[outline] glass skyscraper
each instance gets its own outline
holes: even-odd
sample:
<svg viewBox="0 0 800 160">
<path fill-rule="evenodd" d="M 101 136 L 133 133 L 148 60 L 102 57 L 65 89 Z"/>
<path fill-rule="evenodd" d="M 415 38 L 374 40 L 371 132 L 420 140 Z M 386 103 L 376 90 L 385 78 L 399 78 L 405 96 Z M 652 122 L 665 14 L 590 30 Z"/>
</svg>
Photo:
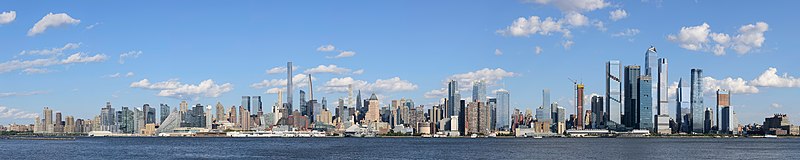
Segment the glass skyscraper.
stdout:
<svg viewBox="0 0 800 160">
<path fill-rule="evenodd" d="M 486 86 L 484 81 L 483 80 L 479 80 L 474 82 L 473 87 L 472 101 L 475 102 L 486 102 Z"/>
<path fill-rule="evenodd" d="M 496 113 L 497 119 L 496 123 L 498 128 L 509 128 L 509 130 L 511 125 L 510 121 L 510 117 L 509 92 L 503 89 L 496 91 L 497 97 L 497 111 Z"/>
<path fill-rule="evenodd" d="M 639 91 L 639 83 L 638 85 L 640 74 L 640 66 L 631 65 L 633 66 L 626 66 L 624 72 L 624 114 L 622 122 L 626 127 L 638 128 L 638 118 L 639 109 L 638 105 L 640 100 L 638 95 Z"/>
<path fill-rule="evenodd" d="M 667 134 L 671 133 L 670 125 L 669 121 L 668 106 L 669 102 L 668 97 L 668 64 L 666 58 L 660 58 L 658 61 L 658 76 L 656 80 L 657 87 L 655 96 L 657 101 L 656 106 L 655 104 L 656 110 L 655 128 L 658 133 L 663 134 Z"/>
<path fill-rule="evenodd" d="M 637 117 L 638 118 L 637 123 L 638 126 L 635 128 L 641 129 L 652 130 L 653 128 L 652 100 L 651 90 L 652 78 L 649 76 L 640 76 L 638 84 L 639 85 L 638 89 L 638 99 L 639 101 Z"/>
<path fill-rule="evenodd" d="M 543 102 L 542 107 L 547 110 L 547 113 L 542 114 L 539 119 L 539 121 L 548 121 L 553 122 L 551 116 L 553 112 L 556 112 L 550 106 L 550 91 L 549 89 L 545 89 L 541 92 L 543 92 Z M 537 115 L 539 114 L 537 110 Z"/>
<path fill-rule="evenodd" d="M 692 119 L 691 120 L 691 130 L 696 133 L 703 133 L 704 128 L 705 110 L 706 109 L 703 104 L 703 92 L 702 69 L 691 69 L 691 93 L 690 102 Z"/>
<path fill-rule="evenodd" d="M 620 61 L 614 60 L 606 62 L 606 88 L 605 92 L 606 97 L 605 101 L 606 113 L 605 118 L 606 126 L 610 128 L 616 128 L 617 124 L 619 124 L 621 120 L 621 114 L 620 110 L 622 106 L 622 87 L 620 77 L 622 70 Z"/>
</svg>

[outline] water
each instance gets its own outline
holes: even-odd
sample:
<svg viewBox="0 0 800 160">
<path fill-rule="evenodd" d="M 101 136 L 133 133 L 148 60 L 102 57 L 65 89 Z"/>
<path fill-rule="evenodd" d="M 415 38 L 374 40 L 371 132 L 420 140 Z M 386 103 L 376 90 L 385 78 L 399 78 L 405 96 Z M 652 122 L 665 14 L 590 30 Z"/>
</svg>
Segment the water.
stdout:
<svg viewBox="0 0 800 160">
<path fill-rule="evenodd" d="M 464 138 L 78 138 L 74 140 L 0 140 L 0 159 L 789 159 L 800 157 L 800 139 L 791 138 L 781 139 L 748 139 L 744 138 L 728 139 L 700 138 L 546 138 L 542 139 L 500 138 L 495 139 L 483 138 L 474 139 Z"/>
</svg>

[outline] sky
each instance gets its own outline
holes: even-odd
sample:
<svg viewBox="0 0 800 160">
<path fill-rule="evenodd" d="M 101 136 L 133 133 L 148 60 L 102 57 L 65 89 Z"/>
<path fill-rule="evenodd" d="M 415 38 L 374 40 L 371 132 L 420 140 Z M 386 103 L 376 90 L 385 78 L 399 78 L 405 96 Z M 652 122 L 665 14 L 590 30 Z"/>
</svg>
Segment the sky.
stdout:
<svg viewBox="0 0 800 160">
<path fill-rule="evenodd" d="M 140 107 L 146 103 L 153 105 L 164 103 L 176 108 L 182 99 L 194 104 L 212 105 L 220 102 L 227 107 L 241 104 L 241 96 L 262 96 L 265 110 L 270 110 L 286 81 L 286 62 L 293 61 L 295 90 L 309 91 L 307 74 L 312 74 L 315 100 L 325 96 L 332 107 L 336 99 L 347 97 L 347 85 L 351 84 L 366 97 L 373 93 L 378 95 L 382 106 L 394 99 L 412 99 L 418 105 L 429 107 L 446 97 L 446 82 L 451 79 L 459 80 L 463 99 L 471 98 L 471 82 L 480 79 L 487 81 L 487 95 L 494 96 L 494 90 L 504 89 L 510 92 L 511 108 L 530 109 L 540 106 L 543 89 L 551 89 L 551 100 L 575 113 L 572 78 L 585 84 L 587 97 L 605 92 L 605 61 L 620 60 L 623 65 L 644 65 L 644 53 L 651 46 L 656 47 L 660 57 L 668 59 L 670 89 L 680 79 L 688 80 L 692 68 L 704 69 L 705 106 L 714 107 L 715 89 L 732 90 L 731 103 L 742 124 L 762 123 L 764 118 L 776 113 L 787 113 L 794 124 L 800 123 L 799 95 L 800 91 L 800 58 L 791 47 L 800 45 L 796 38 L 800 24 L 792 17 L 797 1 L 670 1 L 552 0 L 398 1 L 241 1 L 221 3 L 212 1 L 46 1 L 0 1 L 0 124 L 19 123 L 30 124 L 45 106 L 76 118 L 93 118 L 108 101 L 115 107 Z M 674 117 L 674 103 L 670 102 L 670 115 Z M 299 97 L 295 92 L 295 104 Z"/>
</svg>

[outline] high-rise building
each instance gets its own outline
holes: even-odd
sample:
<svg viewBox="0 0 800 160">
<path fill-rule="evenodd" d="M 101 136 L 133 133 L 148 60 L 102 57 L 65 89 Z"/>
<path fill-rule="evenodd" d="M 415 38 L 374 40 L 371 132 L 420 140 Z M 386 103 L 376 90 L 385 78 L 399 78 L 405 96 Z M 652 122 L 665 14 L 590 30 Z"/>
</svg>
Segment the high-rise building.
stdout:
<svg viewBox="0 0 800 160">
<path fill-rule="evenodd" d="M 643 75 L 650 76 L 653 82 L 650 87 L 651 87 L 651 98 L 650 102 L 652 107 L 656 107 L 659 105 L 660 101 L 657 96 L 658 94 L 658 87 L 659 85 L 658 80 L 660 79 L 661 73 L 660 71 L 661 65 L 659 57 L 655 47 L 651 45 L 647 50 L 645 54 L 645 64 L 642 69 L 644 70 Z M 649 112 L 658 114 L 658 108 L 654 108 Z M 655 117 L 650 117 L 651 120 Z"/>
<path fill-rule="evenodd" d="M 143 112 L 144 124 L 155 124 L 156 122 L 156 109 L 149 106 L 149 104 L 144 104 L 142 108 Z"/>
<path fill-rule="evenodd" d="M 287 112 L 284 115 L 287 117 L 293 110 L 293 95 L 293 84 L 292 86 L 293 80 L 292 73 L 293 69 L 292 62 L 288 62 L 287 65 L 287 88 L 286 93 L 287 91 L 286 102 L 287 103 L 286 108 Z"/>
<path fill-rule="evenodd" d="M 166 104 L 162 104 L 164 103 L 160 104 L 160 118 L 159 122 L 161 123 L 165 122 L 166 119 L 169 115 L 171 111 L 170 107 Z"/>
<path fill-rule="evenodd" d="M 486 86 L 484 81 L 482 80 L 478 80 L 474 82 L 473 83 L 473 88 L 472 101 L 475 102 L 486 102 Z"/>
<path fill-rule="evenodd" d="M 552 113 L 554 112 L 551 106 L 550 101 L 550 90 L 548 89 L 543 89 L 542 94 L 543 98 L 543 102 L 542 106 L 547 111 L 541 115 L 540 116 L 537 110 L 537 116 L 539 116 L 539 121 L 546 121 L 553 122 L 553 120 Z"/>
<path fill-rule="evenodd" d="M 188 111 L 188 103 L 184 100 L 182 100 L 179 106 L 180 108 L 180 112 L 184 112 L 184 113 Z"/>
<path fill-rule="evenodd" d="M 660 134 L 669 134 L 671 131 L 669 124 L 669 119 L 668 108 L 669 104 L 668 95 L 668 64 L 666 58 L 660 58 L 658 62 L 658 69 L 657 86 L 656 90 L 657 92 L 656 97 L 657 103 L 657 110 L 655 118 L 655 130 Z"/>
<path fill-rule="evenodd" d="M 218 100 L 218 102 L 215 106 L 216 110 L 216 114 L 215 119 L 217 122 L 227 121 L 227 119 L 225 115 L 225 109 L 223 105 Z"/>
<path fill-rule="evenodd" d="M 707 134 L 711 132 L 712 128 L 713 110 L 710 108 L 706 108 L 704 111 L 703 128 L 703 132 L 701 133 Z"/>
<path fill-rule="evenodd" d="M 678 86 L 676 89 L 676 94 L 675 98 L 676 108 L 675 118 L 676 126 L 672 129 L 676 132 L 689 132 L 691 128 L 689 123 L 684 124 L 684 122 L 692 122 L 688 119 L 684 119 L 684 113 L 687 112 L 691 113 L 691 111 L 686 111 L 688 110 L 683 108 L 689 107 L 689 101 L 690 97 L 689 88 L 685 82 L 684 84 L 681 78 L 678 82 Z"/>
<path fill-rule="evenodd" d="M 636 115 L 637 115 L 636 126 L 633 128 L 649 130 L 653 130 L 653 126 L 652 101 L 653 99 L 651 95 L 652 93 L 651 89 L 652 79 L 650 76 L 640 76 L 638 84 L 638 97 L 639 103 Z"/>
<path fill-rule="evenodd" d="M 448 117 L 453 116 L 458 114 L 458 111 L 454 111 L 458 108 L 460 98 L 457 99 L 456 96 L 458 93 L 458 82 L 454 80 L 451 80 L 448 84 L 448 92 L 447 105 L 446 112 L 446 116 L 444 117 Z"/>
<path fill-rule="evenodd" d="M 308 107 L 306 103 L 307 103 L 306 98 L 305 99 L 306 92 L 301 89 L 299 89 L 299 111 L 301 115 L 308 115 L 308 111 L 311 110 L 306 107 Z"/>
<path fill-rule="evenodd" d="M 101 108 L 100 121 L 100 130 L 105 131 L 109 131 L 113 132 L 117 130 L 116 129 L 115 125 L 117 121 L 114 109 L 113 107 L 112 109 L 110 102 L 107 102 L 105 107 Z"/>
<path fill-rule="evenodd" d="M 44 125 L 43 129 L 45 130 L 45 133 L 52 133 L 54 132 L 53 111 L 48 107 L 44 107 L 43 111 L 44 117 Z"/>
<path fill-rule="evenodd" d="M 510 113 L 510 100 L 509 102 L 510 97 L 508 96 L 510 96 L 508 91 L 503 89 L 501 89 L 496 92 L 497 96 L 497 120 L 496 122 L 498 129 L 510 129 L 511 124 L 510 118 L 511 120 Z"/>
<path fill-rule="evenodd" d="M 584 98 L 583 100 L 584 92 L 584 85 L 582 84 L 576 84 L 576 102 L 576 110 L 577 120 L 574 125 L 576 126 L 575 128 L 579 130 L 583 129 L 584 127 L 584 125 L 583 120 L 584 122 L 583 112 Z"/>
<path fill-rule="evenodd" d="M 692 117 L 691 122 L 691 128 L 694 133 L 703 133 L 704 129 L 704 118 L 705 108 L 703 102 L 703 92 L 702 69 L 691 69 L 691 98 L 690 96 L 691 113 Z"/>
<path fill-rule="evenodd" d="M 716 94 L 717 100 L 717 104 L 716 109 L 718 114 L 717 119 L 717 126 L 720 132 L 723 133 L 730 133 L 732 127 L 731 127 L 730 123 L 731 119 L 730 100 L 730 92 L 726 90 L 717 90 Z"/>
<path fill-rule="evenodd" d="M 638 128 L 638 117 L 640 100 L 638 95 L 639 91 L 639 82 L 638 78 L 641 76 L 640 71 L 640 66 L 631 65 L 625 67 L 624 76 L 624 114 L 622 124 L 627 127 L 634 128 Z"/>
<path fill-rule="evenodd" d="M 241 106 L 245 108 L 249 112 L 253 110 L 251 110 L 251 106 L 250 102 L 251 98 L 250 96 L 242 96 L 241 102 Z"/>
<path fill-rule="evenodd" d="M 379 101 L 376 95 L 373 93 L 370 97 L 368 101 L 369 101 L 369 105 L 368 106 L 370 107 L 367 111 L 365 118 L 367 122 L 381 122 L 380 111 Z"/>
<path fill-rule="evenodd" d="M 255 111 L 256 113 L 261 112 L 263 113 L 263 104 L 261 100 L 261 96 L 251 96 L 251 101 L 252 99 L 251 105 Z"/>
<path fill-rule="evenodd" d="M 618 124 L 621 122 L 621 113 L 620 111 L 623 103 L 622 98 L 623 93 L 622 92 L 621 78 L 620 77 L 622 70 L 620 61 L 614 60 L 606 62 L 606 72 L 605 109 L 605 119 L 604 117 L 605 126 L 609 128 L 616 129 Z"/>
<path fill-rule="evenodd" d="M 604 100 L 603 96 L 592 96 L 591 101 L 591 108 L 593 121 L 592 119 L 591 127 L 594 129 L 598 129 L 602 127 L 600 126 L 605 126 L 604 119 L 605 115 L 604 108 Z"/>
</svg>

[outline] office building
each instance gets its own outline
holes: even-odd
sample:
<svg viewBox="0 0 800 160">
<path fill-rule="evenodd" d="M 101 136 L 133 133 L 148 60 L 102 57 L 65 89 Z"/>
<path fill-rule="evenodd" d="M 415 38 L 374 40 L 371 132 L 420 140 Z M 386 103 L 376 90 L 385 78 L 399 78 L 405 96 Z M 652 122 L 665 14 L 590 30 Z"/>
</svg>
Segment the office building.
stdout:
<svg viewBox="0 0 800 160">
<path fill-rule="evenodd" d="M 690 120 L 691 124 L 691 129 L 693 133 L 703 133 L 704 129 L 705 109 L 703 101 L 703 92 L 702 69 L 691 69 L 691 78 L 690 103 L 692 119 Z"/>
<path fill-rule="evenodd" d="M 576 129 L 580 130 L 584 128 L 584 122 L 583 124 L 584 118 L 583 113 L 584 97 L 583 99 L 584 93 L 584 85 L 582 84 L 576 84 L 576 95 L 575 99 L 576 103 L 576 116 L 577 114 L 575 125 L 574 123 Z"/>
<path fill-rule="evenodd" d="M 620 77 L 622 70 L 620 61 L 613 60 L 606 63 L 606 79 L 605 102 L 605 110 L 604 110 L 606 114 L 604 120 L 606 127 L 612 129 L 616 129 L 618 124 L 621 122 L 621 109 L 623 104 L 622 97 L 623 93 L 622 92 L 621 78 Z"/>
<path fill-rule="evenodd" d="M 159 123 L 163 123 L 169 115 L 171 111 L 170 107 L 166 104 L 160 104 L 160 116 Z"/>
<path fill-rule="evenodd" d="M 726 134 L 731 132 L 731 127 L 732 129 L 731 123 L 730 96 L 730 92 L 726 90 L 720 90 L 722 89 L 716 91 L 717 102 L 716 109 L 718 113 L 717 116 L 717 126 L 720 132 Z"/>
<path fill-rule="evenodd" d="M 482 80 L 478 80 L 474 82 L 473 81 L 472 100 L 474 102 L 486 102 L 486 86 L 484 81 Z"/>
<path fill-rule="evenodd" d="M 250 102 L 251 98 L 250 96 L 242 96 L 241 102 L 241 106 L 245 108 L 248 112 L 252 112 L 251 107 L 251 106 Z"/>
<path fill-rule="evenodd" d="M 652 94 L 651 90 L 652 78 L 649 76 L 639 76 L 638 90 L 637 96 L 638 95 L 639 104 L 636 115 L 637 116 L 636 125 L 634 128 L 646 130 L 653 130 L 653 126 L 652 101 L 653 99 L 651 95 Z"/>
<path fill-rule="evenodd" d="M 640 70 L 640 66 L 631 65 L 633 66 L 625 66 L 624 77 L 624 114 L 622 124 L 630 128 L 638 128 L 639 103 L 638 95 L 639 91 L 639 84 Z"/>
<path fill-rule="evenodd" d="M 604 97 L 602 96 L 592 96 L 591 101 L 591 111 L 593 120 L 591 122 L 591 128 L 594 129 L 599 129 L 603 126 L 605 126 L 604 123 L 605 112 L 604 111 Z"/>
<path fill-rule="evenodd" d="M 497 120 L 496 122 L 498 129 L 510 129 L 511 123 L 510 118 L 511 120 L 510 113 L 510 99 L 509 97 L 510 95 L 508 91 L 503 89 L 501 89 L 496 92 L 497 96 Z"/>
<path fill-rule="evenodd" d="M 292 74 L 293 70 L 292 62 L 287 62 L 287 84 L 286 95 L 287 93 L 286 100 L 286 108 L 285 106 L 286 112 L 284 113 L 284 117 L 288 117 L 289 113 L 291 113 L 293 110 L 293 86 L 293 78 Z"/>
<path fill-rule="evenodd" d="M 656 94 L 657 106 L 655 120 L 655 129 L 657 133 L 662 134 L 668 134 L 672 132 L 669 121 L 670 117 L 668 113 L 668 109 L 669 103 L 668 97 L 669 97 L 668 93 L 669 88 L 668 87 L 669 83 L 668 78 L 668 64 L 666 58 L 660 58 L 658 62 L 658 72 Z"/>
</svg>

